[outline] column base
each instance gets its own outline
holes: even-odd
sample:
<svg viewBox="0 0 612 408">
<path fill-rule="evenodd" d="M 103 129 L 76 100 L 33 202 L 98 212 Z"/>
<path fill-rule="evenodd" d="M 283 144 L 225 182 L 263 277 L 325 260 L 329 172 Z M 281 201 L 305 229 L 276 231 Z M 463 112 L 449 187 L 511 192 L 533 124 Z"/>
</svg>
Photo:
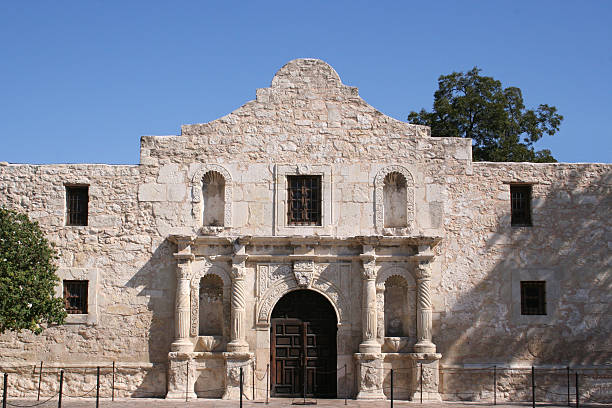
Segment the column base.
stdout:
<svg viewBox="0 0 612 408">
<path fill-rule="evenodd" d="M 166 395 L 166 399 L 193 399 L 197 398 L 194 388 L 195 366 L 193 359 L 193 353 L 184 353 L 170 352 L 168 356 L 168 391 Z"/>
<path fill-rule="evenodd" d="M 423 401 L 432 402 L 441 402 L 442 400 L 441 396 L 440 396 L 439 392 L 423 391 Z M 420 391 L 416 391 L 412 396 L 412 401 L 415 402 L 419 402 L 421 397 Z"/>
<path fill-rule="evenodd" d="M 226 373 L 225 384 L 225 390 L 222 399 L 236 400 L 240 399 L 240 368 L 242 368 L 243 376 L 243 398 L 250 399 L 252 392 L 247 392 L 247 387 L 249 391 L 252 386 L 252 362 L 255 354 L 246 352 L 226 352 L 223 353 L 225 360 L 225 369 Z"/>
<path fill-rule="evenodd" d="M 227 350 L 228 352 L 241 353 L 248 353 L 249 351 L 249 344 L 245 341 L 232 341 L 227 344 Z"/>
<path fill-rule="evenodd" d="M 417 353 L 436 353 L 436 345 L 430 341 L 421 341 L 423 342 L 419 342 L 414 345 L 414 351 Z"/>
<path fill-rule="evenodd" d="M 374 340 L 372 341 L 368 341 L 364 342 L 359 345 L 359 353 L 372 354 L 372 353 L 376 354 L 380 354 L 381 352 L 381 344 L 377 342 L 379 341 Z"/>
<path fill-rule="evenodd" d="M 179 339 L 172 343 L 170 348 L 172 352 L 192 352 L 194 348 L 194 346 L 192 342 L 188 339 Z"/>
<path fill-rule="evenodd" d="M 356 361 L 357 391 L 358 389 L 357 399 L 376 400 L 386 400 L 383 390 L 383 355 L 380 353 L 355 353 L 354 357 Z"/>
</svg>

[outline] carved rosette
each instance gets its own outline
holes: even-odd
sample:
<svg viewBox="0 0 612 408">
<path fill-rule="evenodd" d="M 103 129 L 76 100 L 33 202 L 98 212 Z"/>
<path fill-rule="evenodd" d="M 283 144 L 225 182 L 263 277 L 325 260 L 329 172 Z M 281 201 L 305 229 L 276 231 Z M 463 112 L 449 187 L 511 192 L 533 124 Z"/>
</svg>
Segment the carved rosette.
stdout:
<svg viewBox="0 0 612 408">
<path fill-rule="evenodd" d="M 314 262 L 311 260 L 302 260 L 298 261 L 294 261 L 293 266 L 293 271 L 296 282 L 298 287 L 302 288 L 306 288 L 311 286 L 314 279 L 315 270 L 314 266 Z"/>
</svg>

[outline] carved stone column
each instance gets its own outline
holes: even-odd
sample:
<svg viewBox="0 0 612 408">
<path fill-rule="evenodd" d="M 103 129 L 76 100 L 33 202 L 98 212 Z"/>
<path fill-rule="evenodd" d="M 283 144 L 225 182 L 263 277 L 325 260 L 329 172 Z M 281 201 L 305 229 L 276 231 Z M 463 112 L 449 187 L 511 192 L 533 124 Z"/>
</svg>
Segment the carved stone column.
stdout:
<svg viewBox="0 0 612 408">
<path fill-rule="evenodd" d="M 436 353 L 436 347 L 432 340 L 432 309 L 430 289 L 431 275 L 431 267 L 429 263 L 425 262 L 421 262 L 416 266 L 417 290 L 417 342 L 414 347 L 415 352 L 420 353 Z"/>
<path fill-rule="evenodd" d="M 176 271 L 177 279 L 177 283 L 175 309 L 175 340 L 171 345 L 171 350 L 175 352 L 189 352 L 193 351 L 193 344 L 189 338 L 190 316 L 190 289 L 191 267 L 191 262 L 193 255 L 184 255 L 174 254 L 177 258 L 177 267 Z"/>
<path fill-rule="evenodd" d="M 245 339 L 244 325 L 245 321 L 246 297 L 246 287 L 245 283 L 246 271 L 246 255 L 235 255 L 232 259 L 232 269 L 231 273 L 232 283 L 231 306 L 231 318 L 230 341 L 227 347 L 228 352 L 248 352 L 249 348 L 248 344 Z"/>
<path fill-rule="evenodd" d="M 381 346 L 377 339 L 377 313 L 376 290 L 376 280 L 375 257 L 367 255 L 362 255 L 363 268 L 362 279 L 363 284 L 362 307 L 362 342 L 359 346 L 359 353 L 381 353 Z"/>
</svg>

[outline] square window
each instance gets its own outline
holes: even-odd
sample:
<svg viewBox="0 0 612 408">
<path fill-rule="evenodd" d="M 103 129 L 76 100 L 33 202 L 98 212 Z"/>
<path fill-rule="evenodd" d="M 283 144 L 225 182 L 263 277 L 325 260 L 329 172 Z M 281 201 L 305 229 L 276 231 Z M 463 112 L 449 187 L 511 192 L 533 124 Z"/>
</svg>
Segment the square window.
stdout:
<svg viewBox="0 0 612 408">
<path fill-rule="evenodd" d="M 520 281 L 521 291 L 521 315 L 546 315 L 546 281 Z"/>
<path fill-rule="evenodd" d="M 314 176 L 310 175 L 305 176 L 301 175 L 287 175 L 287 182 L 288 193 L 287 214 L 288 225 L 311 226 L 321 226 L 321 200 L 322 196 L 321 191 L 321 181 L 322 177 L 319 175 Z"/>
<path fill-rule="evenodd" d="M 71 226 L 87 226 L 88 220 L 88 186 L 66 186 L 66 207 L 67 211 L 66 216 L 66 225 Z"/>
<path fill-rule="evenodd" d="M 88 302 L 88 280 L 63 280 L 64 288 L 65 309 L 68 314 L 87 314 L 88 312 L 87 308 Z"/>
<path fill-rule="evenodd" d="M 531 226 L 531 201 L 532 185 L 510 185 L 511 205 L 511 226 Z"/>
</svg>

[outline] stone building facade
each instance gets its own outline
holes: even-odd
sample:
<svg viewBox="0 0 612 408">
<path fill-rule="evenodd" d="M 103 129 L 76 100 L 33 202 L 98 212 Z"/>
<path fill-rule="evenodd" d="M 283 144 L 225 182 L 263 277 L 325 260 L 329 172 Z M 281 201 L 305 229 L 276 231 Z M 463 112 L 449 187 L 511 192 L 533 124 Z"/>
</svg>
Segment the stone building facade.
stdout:
<svg viewBox="0 0 612 408">
<path fill-rule="evenodd" d="M 75 310 L 64 325 L 47 328 L 42 335 L 6 333 L 0 337 L 0 370 L 11 371 L 43 360 L 45 366 L 83 369 L 113 362 L 124 375 L 117 394 L 135 396 L 237 398 L 241 369 L 245 384 L 255 384 L 255 398 L 264 397 L 268 384 L 273 396 L 307 395 L 380 399 L 388 397 L 391 367 L 397 372 L 395 397 L 411 399 L 422 377 L 425 399 L 454 399 L 465 389 L 482 396 L 490 391 L 487 381 L 471 375 L 453 376 L 453 372 L 494 365 L 518 370 L 532 365 L 600 370 L 612 364 L 611 318 L 612 164 L 472 163 L 470 140 L 432 137 L 428 127 L 409 124 L 387 117 L 361 99 L 356 88 L 342 84 L 336 71 L 320 60 L 302 59 L 289 62 L 276 73 L 269 88 L 258 89 L 256 99 L 210 124 L 183 125 L 180 136 L 142 136 L 139 165 L 0 165 L 0 205 L 27 213 L 40 224 L 59 252 L 60 295 L 73 296 Z M 23 395 L 35 392 L 35 379 L 14 384 Z M 510 387 L 499 398 L 514 398 Z M 512 371 L 500 382 L 514 382 Z"/>
</svg>

